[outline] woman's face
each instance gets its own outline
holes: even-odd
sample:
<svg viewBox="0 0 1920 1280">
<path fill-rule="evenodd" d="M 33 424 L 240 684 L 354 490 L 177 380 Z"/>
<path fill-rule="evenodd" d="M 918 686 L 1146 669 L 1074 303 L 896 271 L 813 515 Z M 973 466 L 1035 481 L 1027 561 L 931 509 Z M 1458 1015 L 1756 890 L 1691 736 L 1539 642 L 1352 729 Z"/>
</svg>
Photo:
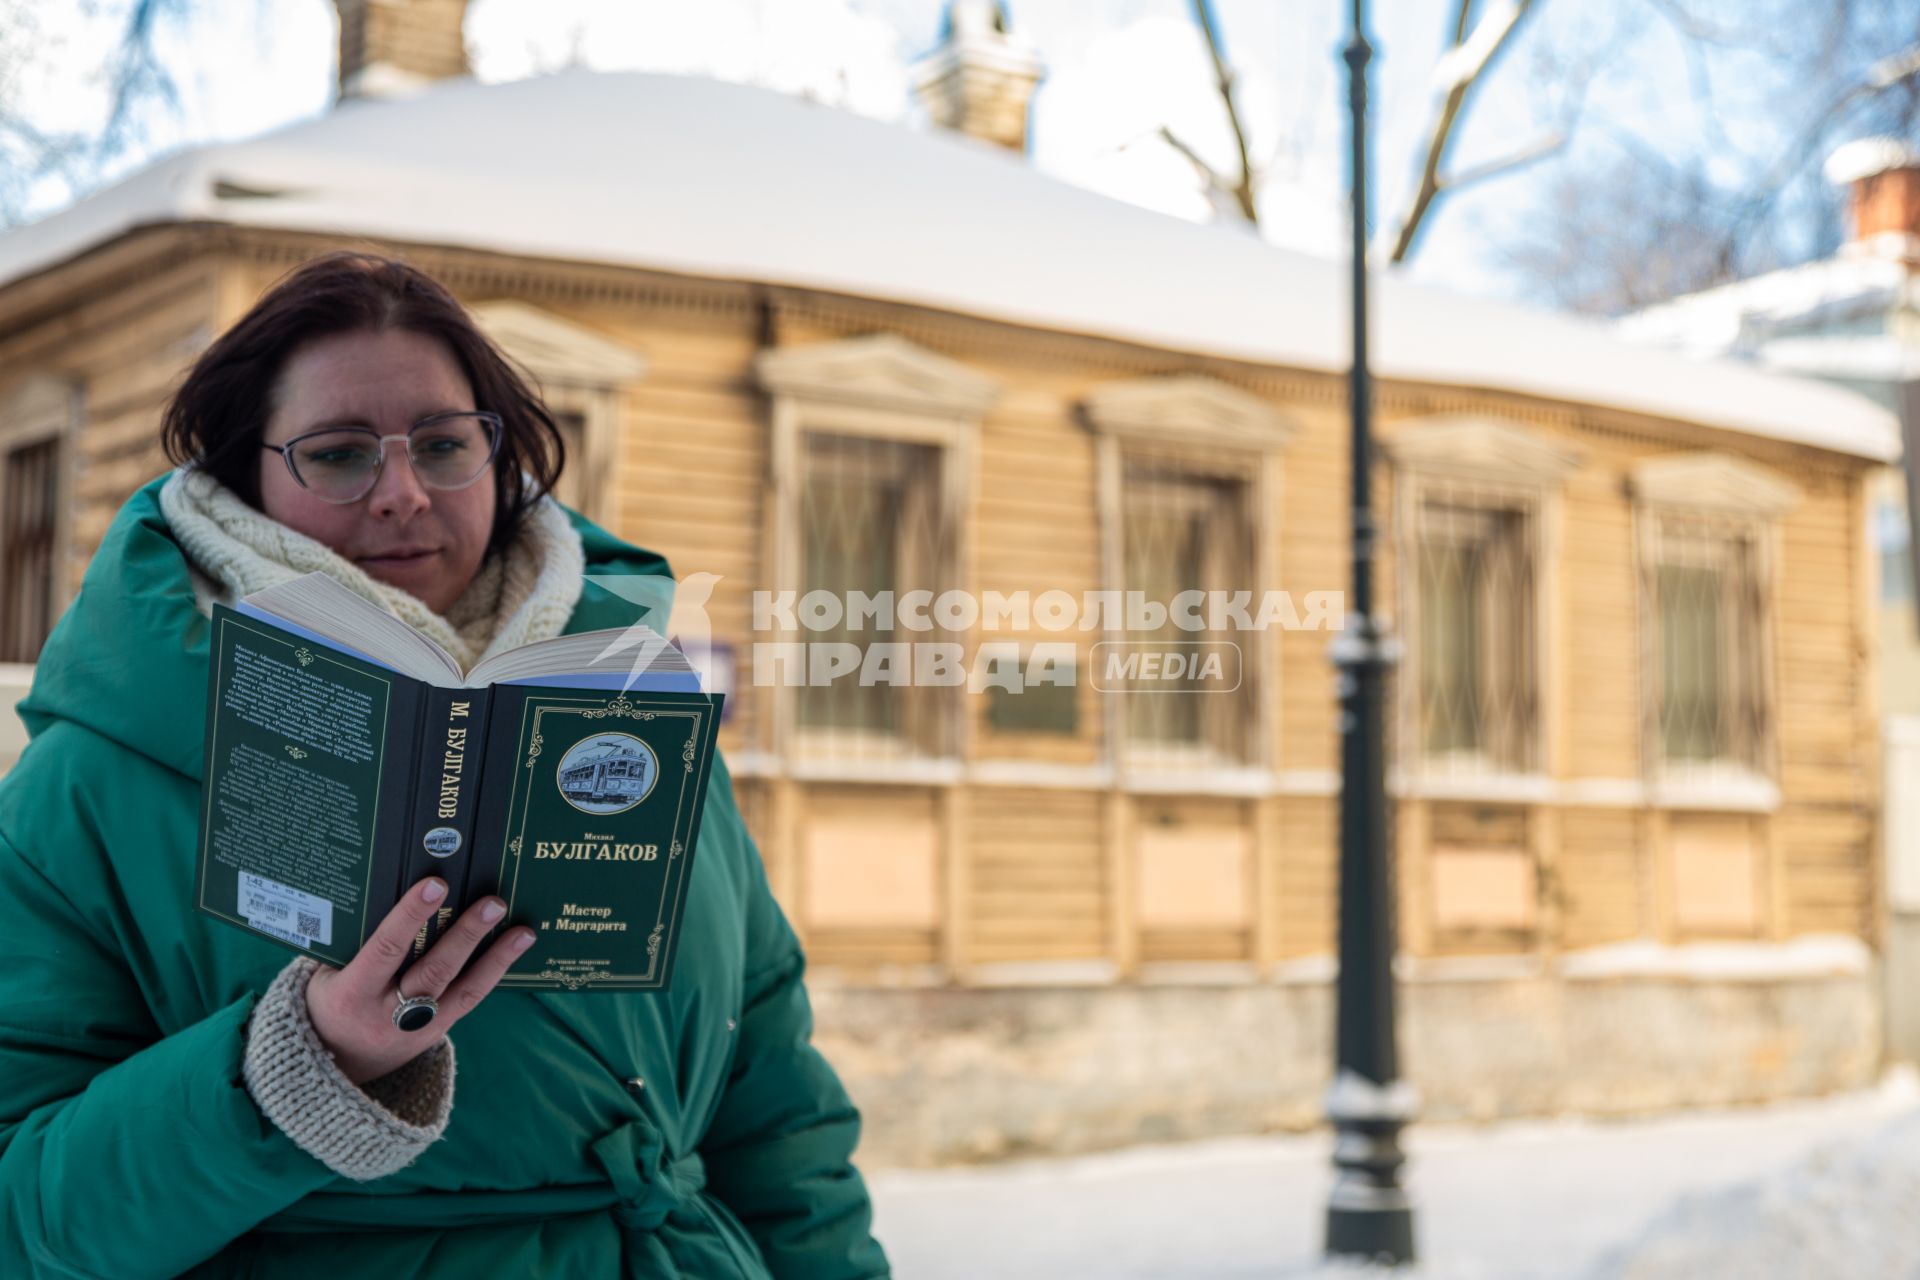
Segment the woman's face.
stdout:
<svg viewBox="0 0 1920 1280">
<path fill-rule="evenodd" d="M 457 491 L 428 488 L 415 475 L 400 442 L 386 444 L 384 460 L 373 490 L 354 503 L 334 504 L 322 500 L 296 483 L 280 453 L 260 451 L 261 506 L 266 515 L 322 543 L 378 580 L 410 592 L 435 612 L 444 614 L 469 584 L 481 564 L 495 517 L 496 493 L 491 474 Z M 349 422 L 370 426 L 383 436 L 404 434 L 413 423 L 439 411 L 476 409 L 470 386 L 451 350 L 436 338 L 403 329 L 346 333 L 316 339 L 294 350 L 280 375 L 262 442 L 280 445 L 318 427 Z"/>
</svg>

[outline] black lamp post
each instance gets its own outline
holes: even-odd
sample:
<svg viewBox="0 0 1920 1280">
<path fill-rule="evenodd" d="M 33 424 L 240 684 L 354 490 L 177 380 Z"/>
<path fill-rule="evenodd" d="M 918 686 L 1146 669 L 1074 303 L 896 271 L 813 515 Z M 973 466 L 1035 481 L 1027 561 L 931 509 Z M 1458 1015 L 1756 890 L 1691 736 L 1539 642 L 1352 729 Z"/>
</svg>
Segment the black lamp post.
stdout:
<svg viewBox="0 0 1920 1280">
<path fill-rule="evenodd" d="M 1331 655 L 1338 672 L 1342 753 L 1336 1073 L 1326 1110 L 1336 1131 L 1335 1180 L 1328 1207 L 1326 1253 L 1403 1265 L 1414 1259 L 1413 1214 L 1398 1176 L 1404 1160 L 1397 1137 L 1414 1112 L 1411 1089 L 1399 1079 L 1395 1031 L 1393 896 L 1389 872 L 1384 774 L 1384 685 L 1398 649 L 1374 617 L 1372 593 L 1376 530 L 1371 501 L 1370 374 L 1368 362 L 1366 250 L 1368 237 L 1366 67 L 1373 53 L 1364 33 L 1364 0 L 1352 0 L 1352 28 L 1344 55 L 1349 71 L 1351 123 L 1352 315 L 1351 419 L 1352 599 Z"/>
</svg>

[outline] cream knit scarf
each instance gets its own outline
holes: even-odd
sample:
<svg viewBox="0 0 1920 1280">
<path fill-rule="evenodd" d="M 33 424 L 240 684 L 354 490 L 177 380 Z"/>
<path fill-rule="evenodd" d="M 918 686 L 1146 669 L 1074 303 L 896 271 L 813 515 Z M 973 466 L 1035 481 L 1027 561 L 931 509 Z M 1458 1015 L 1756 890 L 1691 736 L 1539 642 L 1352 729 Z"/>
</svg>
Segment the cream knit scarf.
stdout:
<svg viewBox="0 0 1920 1280">
<path fill-rule="evenodd" d="M 183 468 L 175 471 L 161 489 L 161 506 L 174 536 L 195 566 L 235 598 L 313 572 L 324 572 L 433 639 L 468 670 L 485 658 L 562 633 L 582 592 L 584 561 L 580 539 L 562 508 L 550 497 L 543 497 L 528 512 L 515 539 L 503 553 L 489 557 L 443 618 L 405 590 L 380 582 L 320 542 L 264 515 L 206 473 Z"/>
</svg>

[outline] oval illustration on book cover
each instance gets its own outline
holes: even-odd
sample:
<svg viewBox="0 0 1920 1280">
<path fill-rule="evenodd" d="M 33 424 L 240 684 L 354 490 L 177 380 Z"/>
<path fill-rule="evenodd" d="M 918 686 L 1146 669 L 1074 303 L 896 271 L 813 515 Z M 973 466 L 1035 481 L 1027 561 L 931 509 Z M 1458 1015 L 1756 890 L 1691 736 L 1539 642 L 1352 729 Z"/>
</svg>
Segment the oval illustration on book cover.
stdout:
<svg viewBox="0 0 1920 1280">
<path fill-rule="evenodd" d="M 641 739 L 624 733 L 599 733 L 578 741 L 563 754 L 556 769 L 556 784 L 565 801 L 577 810 L 596 815 L 620 813 L 640 803 L 652 791 L 659 774 L 658 760 L 652 748 Z"/>
</svg>

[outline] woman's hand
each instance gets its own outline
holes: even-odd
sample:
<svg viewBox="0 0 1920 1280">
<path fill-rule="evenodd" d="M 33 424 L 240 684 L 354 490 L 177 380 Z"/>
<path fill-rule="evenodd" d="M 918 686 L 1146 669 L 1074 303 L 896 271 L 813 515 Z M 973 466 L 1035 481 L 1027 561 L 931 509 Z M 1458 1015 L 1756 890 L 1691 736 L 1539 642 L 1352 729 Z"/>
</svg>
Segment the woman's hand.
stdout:
<svg viewBox="0 0 1920 1280">
<path fill-rule="evenodd" d="M 468 909 L 426 954 L 408 968 L 399 984 L 407 997 L 434 996 L 440 1010 L 426 1027 L 410 1032 L 397 1029 L 392 1016 L 401 998 L 395 976 L 421 929 L 433 916 L 448 889 L 443 879 L 428 878 L 408 891 L 344 968 L 321 967 L 311 977 L 305 998 L 312 1026 L 347 1078 L 357 1086 L 386 1075 L 438 1043 L 456 1021 L 480 1003 L 535 938 L 532 929 L 517 928 L 500 937 L 463 975 L 461 971 L 478 943 L 506 912 L 501 898 L 488 896 Z"/>
</svg>

